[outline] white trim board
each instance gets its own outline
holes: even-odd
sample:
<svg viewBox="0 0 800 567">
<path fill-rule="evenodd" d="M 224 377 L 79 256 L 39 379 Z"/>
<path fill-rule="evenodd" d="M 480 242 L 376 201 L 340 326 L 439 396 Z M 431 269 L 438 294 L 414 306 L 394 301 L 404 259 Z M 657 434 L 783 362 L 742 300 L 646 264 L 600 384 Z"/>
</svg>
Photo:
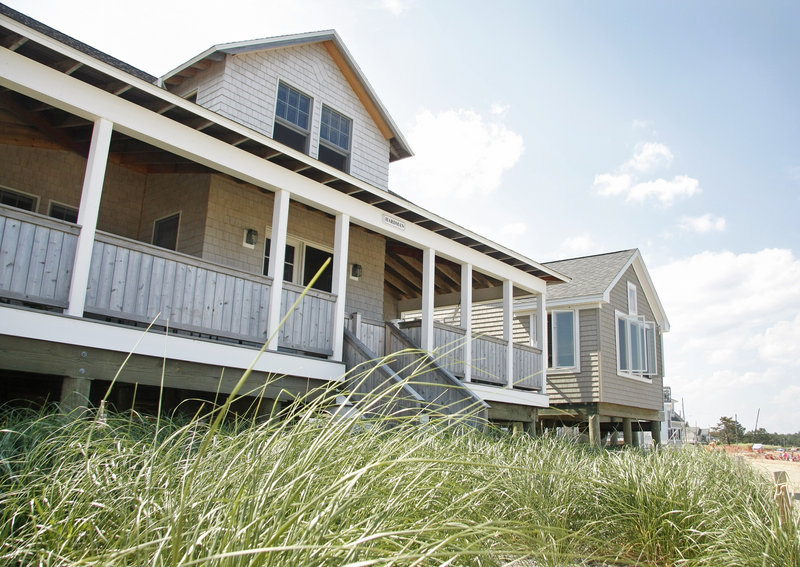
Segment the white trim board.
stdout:
<svg viewBox="0 0 800 567">
<path fill-rule="evenodd" d="M 31 339 L 112 351 L 126 354 L 134 350 L 135 354 L 216 366 L 243 369 L 248 368 L 257 354 L 255 349 L 160 333 L 145 333 L 143 328 L 132 328 L 79 318 L 12 307 L 0 306 L 0 334 Z M 254 369 L 261 372 L 340 382 L 345 373 L 345 363 L 268 351 L 261 356 Z"/>
</svg>

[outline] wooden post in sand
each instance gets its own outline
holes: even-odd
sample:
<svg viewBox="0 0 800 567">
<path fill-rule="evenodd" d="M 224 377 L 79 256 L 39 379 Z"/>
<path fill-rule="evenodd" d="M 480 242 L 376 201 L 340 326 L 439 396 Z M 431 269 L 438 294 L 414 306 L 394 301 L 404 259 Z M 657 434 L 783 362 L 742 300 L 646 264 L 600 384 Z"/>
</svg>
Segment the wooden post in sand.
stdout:
<svg viewBox="0 0 800 567">
<path fill-rule="evenodd" d="M 786 471 L 774 471 L 773 473 L 776 485 L 775 490 L 775 495 L 781 519 L 782 525 L 788 526 L 791 519 L 791 506 L 788 482 L 788 475 Z"/>
</svg>

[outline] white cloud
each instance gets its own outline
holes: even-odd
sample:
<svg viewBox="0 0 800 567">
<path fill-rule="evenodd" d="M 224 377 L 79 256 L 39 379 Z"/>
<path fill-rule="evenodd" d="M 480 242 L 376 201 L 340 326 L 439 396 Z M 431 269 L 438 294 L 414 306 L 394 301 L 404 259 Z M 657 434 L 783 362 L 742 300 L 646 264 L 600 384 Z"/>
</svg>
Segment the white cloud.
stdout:
<svg viewBox="0 0 800 567">
<path fill-rule="evenodd" d="M 622 194 L 629 191 L 633 182 L 633 178 L 628 174 L 613 174 L 608 173 L 595 176 L 594 184 L 600 195 L 607 196 L 613 196 Z"/>
<path fill-rule="evenodd" d="M 632 159 L 623 165 L 623 170 L 627 170 L 631 169 L 643 173 L 649 172 L 659 167 L 668 167 L 671 165 L 674 155 L 668 147 L 659 143 L 643 143 L 638 148 Z"/>
<path fill-rule="evenodd" d="M 654 172 L 670 168 L 674 158 L 672 151 L 663 143 L 647 142 L 638 145 L 632 157 L 617 168 L 615 172 L 596 174 L 593 185 L 599 195 L 608 197 L 625 195 L 626 201 L 643 202 L 647 200 L 655 200 L 666 206 L 670 205 L 678 198 L 692 196 L 700 191 L 699 181 L 686 175 L 678 175 L 669 180 L 664 178 L 648 179 Z"/>
<path fill-rule="evenodd" d="M 725 230 L 726 226 L 726 219 L 723 217 L 718 217 L 709 213 L 698 217 L 682 217 L 680 224 L 680 228 L 685 231 L 701 233 L 706 233 L 714 231 L 720 232 Z"/>
<path fill-rule="evenodd" d="M 665 335 L 666 384 L 673 386 L 674 395 L 686 398 L 691 423 L 699 422 L 701 426 L 715 425 L 720 416 L 738 414 L 741 422 L 749 429 L 759 407 L 763 426 L 771 431 L 792 432 L 800 430 L 796 409 L 775 403 L 776 395 L 798 383 L 798 363 L 800 356 L 800 262 L 789 249 L 766 249 L 755 253 L 707 252 L 676 260 L 651 270 L 652 277 L 671 324 L 671 331 Z"/>
<path fill-rule="evenodd" d="M 601 245 L 593 238 L 585 233 L 566 238 L 560 245 L 557 252 L 554 257 L 559 259 L 564 258 L 579 257 L 597 253 L 603 251 Z"/>
<path fill-rule="evenodd" d="M 447 214 L 448 218 L 453 218 L 452 211 L 467 204 L 474 212 L 476 200 L 494 193 L 500 186 L 504 173 L 517 164 L 524 150 L 523 140 L 520 135 L 508 129 L 499 116 L 485 117 L 472 110 L 457 109 L 435 113 L 428 110 L 419 113 L 411 126 L 406 129 L 411 147 L 415 150 L 415 158 L 394 163 L 390 176 L 392 189 L 411 200 L 440 214 Z"/>
<path fill-rule="evenodd" d="M 381 7 L 385 9 L 394 15 L 399 15 L 410 8 L 411 2 L 410 0 L 380 0 Z"/>
<path fill-rule="evenodd" d="M 695 194 L 700 190 L 698 180 L 685 176 L 677 176 L 670 181 L 661 178 L 654 180 L 636 184 L 628 190 L 627 200 L 641 202 L 649 198 L 653 198 L 665 205 L 670 205 L 677 198 L 683 196 L 691 196 Z"/>
</svg>

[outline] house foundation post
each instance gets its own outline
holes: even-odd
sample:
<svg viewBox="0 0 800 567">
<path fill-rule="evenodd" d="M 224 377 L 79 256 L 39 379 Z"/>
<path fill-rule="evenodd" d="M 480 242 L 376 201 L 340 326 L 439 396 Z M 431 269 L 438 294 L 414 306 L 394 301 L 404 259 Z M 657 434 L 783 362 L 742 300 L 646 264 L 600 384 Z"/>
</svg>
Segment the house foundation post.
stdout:
<svg viewBox="0 0 800 567">
<path fill-rule="evenodd" d="M 512 422 L 511 425 L 512 431 L 512 435 L 514 436 L 518 436 L 522 434 L 524 430 L 523 422 Z"/>
<path fill-rule="evenodd" d="M 533 421 L 525 422 L 525 430 L 527 434 L 533 437 L 538 436 L 538 428 L 539 421 L 538 408 L 533 408 L 531 417 Z"/>
<path fill-rule="evenodd" d="M 66 314 L 82 318 L 85 305 L 87 288 L 103 186 L 113 128 L 113 122 L 102 118 L 95 120 L 87 161 L 77 221 L 81 227 L 77 241 Z"/>
<path fill-rule="evenodd" d="M 651 421 L 651 432 L 653 440 L 654 447 L 657 447 L 661 445 L 661 421 Z"/>
<path fill-rule="evenodd" d="M 64 377 L 62 383 L 60 398 L 60 408 L 63 413 L 69 413 L 80 408 L 86 409 L 88 407 L 91 384 L 91 379 L 82 377 Z"/>
<path fill-rule="evenodd" d="M 623 438 L 625 445 L 632 446 L 633 444 L 632 421 L 630 418 L 623 418 Z"/>
<path fill-rule="evenodd" d="M 601 442 L 600 417 L 597 413 L 593 415 L 589 416 L 589 444 L 593 447 L 599 447 Z"/>
</svg>

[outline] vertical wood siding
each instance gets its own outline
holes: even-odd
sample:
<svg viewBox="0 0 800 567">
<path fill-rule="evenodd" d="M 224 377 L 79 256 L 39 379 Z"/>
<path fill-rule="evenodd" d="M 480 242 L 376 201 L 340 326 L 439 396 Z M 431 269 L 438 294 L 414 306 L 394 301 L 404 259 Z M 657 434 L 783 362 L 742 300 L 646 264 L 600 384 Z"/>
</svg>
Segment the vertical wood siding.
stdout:
<svg viewBox="0 0 800 567">
<path fill-rule="evenodd" d="M 0 294 L 4 297 L 52 306 L 66 308 L 79 229 L 75 225 L 14 209 L 0 206 Z"/>
</svg>

